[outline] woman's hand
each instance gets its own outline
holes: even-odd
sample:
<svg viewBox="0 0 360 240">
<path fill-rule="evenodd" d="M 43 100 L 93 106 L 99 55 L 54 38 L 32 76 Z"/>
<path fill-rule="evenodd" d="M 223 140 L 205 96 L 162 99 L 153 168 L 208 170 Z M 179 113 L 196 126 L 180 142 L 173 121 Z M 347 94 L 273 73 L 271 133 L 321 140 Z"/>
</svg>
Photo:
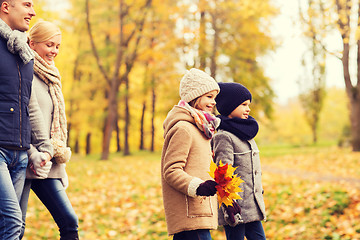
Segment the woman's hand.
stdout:
<svg viewBox="0 0 360 240">
<path fill-rule="evenodd" d="M 46 159 L 40 163 L 41 168 L 42 167 L 46 165 L 52 158 L 50 154 L 47 152 L 43 152 L 46 157 Z"/>
<path fill-rule="evenodd" d="M 45 153 L 36 151 L 29 156 L 30 164 L 30 168 L 34 173 L 36 175 L 42 178 L 47 178 L 49 173 L 52 166 L 52 162 L 51 161 L 47 161 L 48 157 Z"/>
</svg>

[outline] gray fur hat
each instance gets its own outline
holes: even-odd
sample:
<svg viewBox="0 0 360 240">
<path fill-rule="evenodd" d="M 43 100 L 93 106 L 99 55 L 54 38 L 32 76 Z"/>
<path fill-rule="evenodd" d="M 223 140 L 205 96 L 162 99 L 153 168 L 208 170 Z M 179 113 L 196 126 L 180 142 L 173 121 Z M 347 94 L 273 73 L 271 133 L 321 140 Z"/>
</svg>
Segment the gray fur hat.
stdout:
<svg viewBox="0 0 360 240">
<path fill-rule="evenodd" d="M 218 84 L 215 80 L 215 79 L 203 71 L 193 68 L 189 70 L 188 70 L 183 77 L 180 82 L 179 95 L 180 93 L 181 100 L 183 100 L 187 102 L 189 102 L 211 91 L 216 90 L 220 93 L 220 88 Z"/>
</svg>

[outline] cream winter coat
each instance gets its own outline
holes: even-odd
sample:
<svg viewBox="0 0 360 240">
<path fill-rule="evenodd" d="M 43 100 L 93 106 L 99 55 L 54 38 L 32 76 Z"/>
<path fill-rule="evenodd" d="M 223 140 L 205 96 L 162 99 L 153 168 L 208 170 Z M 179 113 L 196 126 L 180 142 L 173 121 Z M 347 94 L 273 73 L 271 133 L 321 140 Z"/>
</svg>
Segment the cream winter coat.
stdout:
<svg viewBox="0 0 360 240">
<path fill-rule="evenodd" d="M 34 92 L 42 113 L 45 125 L 41 127 L 46 131 L 50 139 L 50 130 L 52 121 L 53 113 L 53 106 L 51 98 L 49 93 L 48 86 L 34 74 L 33 83 L 32 81 L 33 94 Z M 62 163 L 63 164 L 59 164 L 52 158 L 52 166 L 47 178 L 58 178 L 63 179 L 67 177 L 65 168 L 66 164 Z M 33 173 L 28 165 L 26 173 L 26 178 L 29 179 L 42 179 Z M 33 146 L 33 142 L 36 138 L 32 135 L 32 143 L 28 151 L 29 161 L 32 161 L 31 154 L 38 150 Z M 32 132 L 33 135 L 36 135 L 36 132 Z"/>
<path fill-rule="evenodd" d="M 217 201 L 216 196 L 208 197 L 204 197 L 196 196 L 196 188 L 203 182 L 210 179 L 209 173 L 212 156 L 209 139 L 196 127 L 195 122 L 188 111 L 176 105 L 169 113 L 163 124 L 164 130 L 164 143 L 161 160 L 161 169 L 163 200 L 169 236 L 179 232 L 200 229 L 216 229 L 218 225 L 217 222 Z"/>
<path fill-rule="evenodd" d="M 223 164 L 227 163 L 237 168 L 235 172 L 244 182 L 239 187 L 244 191 L 239 193 L 241 200 L 237 200 L 237 202 L 241 208 L 241 223 L 246 223 L 256 221 L 260 221 L 266 219 L 265 206 L 263 196 L 263 190 L 261 180 L 261 169 L 259 151 L 254 139 L 247 141 L 243 141 L 233 134 L 227 131 L 219 130 L 214 136 L 211 142 L 212 147 L 215 155 L 214 159 L 217 164 L 221 160 Z M 219 211 L 219 225 L 227 225 L 224 219 L 224 215 L 221 208 Z"/>
</svg>

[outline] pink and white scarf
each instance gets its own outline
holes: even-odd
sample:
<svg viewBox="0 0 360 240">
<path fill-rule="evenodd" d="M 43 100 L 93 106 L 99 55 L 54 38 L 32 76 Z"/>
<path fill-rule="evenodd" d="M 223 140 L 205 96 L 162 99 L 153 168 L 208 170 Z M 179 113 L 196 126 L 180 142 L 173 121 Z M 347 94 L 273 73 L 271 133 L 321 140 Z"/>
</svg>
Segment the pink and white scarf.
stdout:
<svg viewBox="0 0 360 240">
<path fill-rule="evenodd" d="M 196 125 L 204 134 L 208 139 L 211 139 L 220 123 L 220 119 L 209 113 L 205 111 L 199 110 L 190 106 L 186 101 L 182 100 L 180 100 L 177 106 L 184 108 L 189 111 L 192 117 L 194 118 Z"/>
</svg>

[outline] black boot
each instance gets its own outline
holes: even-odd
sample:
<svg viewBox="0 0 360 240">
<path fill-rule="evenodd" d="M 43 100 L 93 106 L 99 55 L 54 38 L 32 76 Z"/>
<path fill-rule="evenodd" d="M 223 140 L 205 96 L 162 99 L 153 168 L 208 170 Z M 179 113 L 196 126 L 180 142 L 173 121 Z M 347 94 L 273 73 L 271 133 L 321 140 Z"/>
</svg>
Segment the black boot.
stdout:
<svg viewBox="0 0 360 240">
<path fill-rule="evenodd" d="M 65 234 L 66 235 L 60 237 L 60 240 L 79 240 L 78 232 L 72 232 Z"/>
</svg>

